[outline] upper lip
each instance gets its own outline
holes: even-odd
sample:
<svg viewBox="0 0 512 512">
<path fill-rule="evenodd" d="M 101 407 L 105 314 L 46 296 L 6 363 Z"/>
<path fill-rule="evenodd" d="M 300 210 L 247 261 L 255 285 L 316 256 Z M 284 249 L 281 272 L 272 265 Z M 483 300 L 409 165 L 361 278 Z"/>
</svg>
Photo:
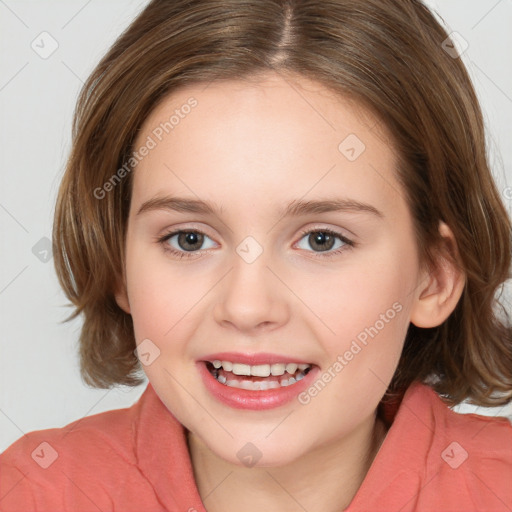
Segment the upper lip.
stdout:
<svg viewBox="0 0 512 512">
<path fill-rule="evenodd" d="M 223 361 L 228 361 L 234 363 L 245 364 L 253 366 L 258 365 L 269 364 L 288 363 L 307 364 L 312 365 L 311 361 L 309 361 L 292 356 L 272 353 L 252 353 L 254 354 L 235 352 L 221 352 L 219 353 L 209 354 L 202 357 L 197 361 L 207 361 L 212 362 L 216 360 Z"/>
</svg>

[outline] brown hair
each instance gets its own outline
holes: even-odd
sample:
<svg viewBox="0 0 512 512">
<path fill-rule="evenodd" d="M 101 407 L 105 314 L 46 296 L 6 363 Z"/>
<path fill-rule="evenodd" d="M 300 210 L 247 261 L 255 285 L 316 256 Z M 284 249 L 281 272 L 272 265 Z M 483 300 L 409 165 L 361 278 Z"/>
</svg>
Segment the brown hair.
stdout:
<svg viewBox="0 0 512 512">
<path fill-rule="evenodd" d="M 266 71 L 294 73 L 315 80 L 338 94 L 355 99 L 372 110 L 392 134 L 401 162 L 397 173 L 403 184 L 415 223 L 419 247 L 424 260 L 432 263 L 439 240 L 438 222 L 444 221 L 454 233 L 467 283 L 455 310 L 441 326 L 431 329 L 409 328 L 403 353 L 389 391 L 405 389 L 412 381 L 437 376 L 432 386 L 454 404 L 468 398 L 478 405 L 498 405 L 512 399 L 512 335 L 509 318 L 501 318 L 496 292 L 509 276 L 511 261 L 511 224 L 492 179 L 487 160 L 482 115 L 470 78 L 460 58 L 453 58 L 441 46 L 448 36 L 431 12 L 418 0 L 152 0 L 119 38 L 90 75 L 79 96 L 73 124 L 73 145 L 57 201 L 53 237 L 56 271 L 64 290 L 76 309 L 70 318 L 83 314 L 84 322 L 80 338 L 81 373 L 87 384 L 105 388 L 117 384 L 135 385 L 141 383 L 131 317 L 117 306 L 113 291 L 122 280 L 124 241 L 131 194 L 132 172 L 118 173 L 114 189 L 106 194 L 104 186 L 129 160 L 139 128 L 156 105 L 179 87 L 213 80 L 250 78 Z"/>
</svg>

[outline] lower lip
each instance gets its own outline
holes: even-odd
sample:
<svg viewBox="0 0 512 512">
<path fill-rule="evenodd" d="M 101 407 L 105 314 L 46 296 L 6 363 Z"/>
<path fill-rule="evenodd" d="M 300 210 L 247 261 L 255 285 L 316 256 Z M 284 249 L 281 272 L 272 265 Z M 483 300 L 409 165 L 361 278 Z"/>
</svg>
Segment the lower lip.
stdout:
<svg viewBox="0 0 512 512">
<path fill-rule="evenodd" d="M 205 385 L 209 392 L 219 401 L 230 407 L 240 409 L 262 410 L 280 407 L 294 399 L 314 381 L 315 377 L 319 370 L 316 366 L 311 369 L 304 378 L 291 385 L 272 389 L 259 391 L 242 389 L 231 387 L 220 383 L 209 371 L 204 362 L 197 362 L 198 369 Z"/>
</svg>

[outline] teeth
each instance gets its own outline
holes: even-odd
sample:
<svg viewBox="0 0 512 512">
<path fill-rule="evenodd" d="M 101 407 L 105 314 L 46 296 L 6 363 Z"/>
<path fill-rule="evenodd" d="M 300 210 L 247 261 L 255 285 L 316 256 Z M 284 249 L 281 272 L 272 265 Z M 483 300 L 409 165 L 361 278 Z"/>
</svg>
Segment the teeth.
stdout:
<svg viewBox="0 0 512 512">
<path fill-rule="evenodd" d="M 248 380 L 243 380 L 239 382 L 237 387 L 239 387 L 243 389 L 252 389 L 252 382 Z"/>
<path fill-rule="evenodd" d="M 281 386 L 285 386 L 285 387 L 293 384 L 297 382 L 295 378 L 291 377 L 290 379 L 283 379 L 281 382 Z"/>
<path fill-rule="evenodd" d="M 294 384 L 304 378 L 311 365 L 307 364 L 287 363 L 283 363 L 255 365 L 250 365 L 239 363 L 234 363 L 227 361 L 214 360 L 211 363 L 215 369 L 213 375 L 221 384 L 232 387 L 249 390 L 266 390 L 289 386 Z M 234 376 L 245 377 L 255 376 L 254 377 L 266 378 L 272 375 L 275 377 L 283 377 L 279 379 L 258 380 L 254 380 L 242 378 L 238 379 Z M 230 374 L 221 373 L 222 369 Z"/>
<path fill-rule="evenodd" d="M 226 371 L 232 372 L 236 375 L 267 377 L 270 375 L 275 376 L 281 376 L 286 372 L 292 375 L 298 370 L 303 371 L 312 366 L 308 364 L 283 363 L 256 365 L 250 365 L 238 363 L 234 363 L 226 361 L 215 360 L 211 362 L 215 369 L 223 368 Z"/>
<path fill-rule="evenodd" d="M 264 377 L 268 377 L 271 373 L 271 369 L 270 365 L 266 364 L 267 365 L 260 365 L 252 366 L 250 367 L 250 371 L 252 376 Z"/>
<path fill-rule="evenodd" d="M 244 364 L 242 364 L 236 363 L 232 365 L 232 369 L 231 371 L 236 375 L 241 375 L 250 376 L 251 374 L 251 366 Z M 223 366 L 225 370 L 227 370 L 224 366 L 224 360 L 223 362 Z"/>
<path fill-rule="evenodd" d="M 275 364 L 271 365 L 271 374 L 274 376 L 280 376 L 284 374 L 286 370 L 286 366 L 285 364 L 277 363 L 279 364 Z"/>
<path fill-rule="evenodd" d="M 264 381 L 260 381 L 253 384 L 259 384 L 260 387 L 258 388 L 261 390 L 273 389 L 281 387 L 280 386 L 280 384 L 276 381 L 269 381 L 271 382 Z"/>
<path fill-rule="evenodd" d="M 298 367 L 298 365 L 293 363 L 290 363 L 286 365 L 286 372 L 290 374 L 294 374 L 296 371 Z"/>
<path fill-rule="evenodd" d="M 226 382 L 226 379 L 219 376 L 218 381 L 227 386 L 236 388 L 240 389 L 261 391 L 283 387 L 289 386 L 298 381 L 292 377 L 289 379 L 283 379 L 280 383 L 276 381 L 261 381 L 239 380 L 233 379 Z"/>
</svg>

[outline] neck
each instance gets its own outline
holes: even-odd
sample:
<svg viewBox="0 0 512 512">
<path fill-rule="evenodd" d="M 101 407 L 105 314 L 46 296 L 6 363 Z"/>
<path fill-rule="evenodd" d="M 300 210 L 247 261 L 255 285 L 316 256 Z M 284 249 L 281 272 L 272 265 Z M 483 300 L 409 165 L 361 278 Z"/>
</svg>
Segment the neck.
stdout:
<svg viewBox="0 0 512 512">
<path fill-rule="evenodd" d="M 199 439 L 190 432 L 188 436 L 189 450 L 197 486 L 202 500 L 208 512 L 228 512 L 242 510 L 247 512 L 264 510 L 270 512 L 286 510 L 291 512 L 308 510 L 310 512 L 320 511 L 324 512 L 344 510 L 349 505 L 364 479 L 386 435 L 386 429 L 381 419 L 372 416 L 349 435 L 340 440 L 333 441 L 316 448 L 284 466 L 274 467 L 256 467 L 249 468 L 233 464 L 218 457 Z"/>
</svg>

